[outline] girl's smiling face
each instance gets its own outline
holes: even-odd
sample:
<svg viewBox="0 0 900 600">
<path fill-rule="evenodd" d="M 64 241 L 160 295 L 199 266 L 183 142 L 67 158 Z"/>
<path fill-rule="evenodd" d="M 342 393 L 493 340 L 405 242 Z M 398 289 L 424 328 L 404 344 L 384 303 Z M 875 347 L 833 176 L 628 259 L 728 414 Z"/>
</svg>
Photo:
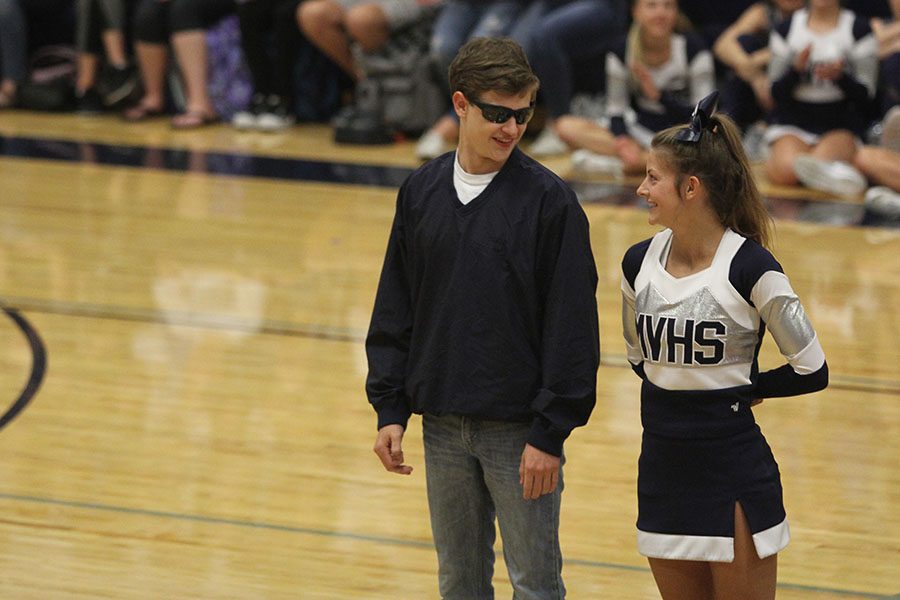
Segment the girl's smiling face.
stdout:
<svg viewBox="0 0 900 600">
<path fill-rule="evenodd" d="M 637 195 L 643 198 L 647 201 L 649 209 L 649 223 L 671 228 L 676 221 L 684 205 L 679 188 L 679 176 L 656 149 L 651 149 L 648 155 L 646 172 L 646 176 L 637 189 Z"/>
</svg>

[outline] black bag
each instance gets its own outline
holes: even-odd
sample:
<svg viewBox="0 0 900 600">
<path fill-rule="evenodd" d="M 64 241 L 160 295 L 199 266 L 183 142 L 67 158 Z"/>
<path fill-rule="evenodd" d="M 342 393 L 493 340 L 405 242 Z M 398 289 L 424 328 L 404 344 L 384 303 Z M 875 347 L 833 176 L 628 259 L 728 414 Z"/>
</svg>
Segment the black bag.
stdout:
<svg viewBox="0 0 900 600">
<path fill-rule="evenodd" d="M 73 47 L 62 45 L 52 45 L 39 48 L 31 58 L 28 77 L 17 89 L 17 107 L 29 110 L 48 111 L 70 111 L 76 107 L 74 87 L 77 68 L 77 53 Z"/>
</svg>

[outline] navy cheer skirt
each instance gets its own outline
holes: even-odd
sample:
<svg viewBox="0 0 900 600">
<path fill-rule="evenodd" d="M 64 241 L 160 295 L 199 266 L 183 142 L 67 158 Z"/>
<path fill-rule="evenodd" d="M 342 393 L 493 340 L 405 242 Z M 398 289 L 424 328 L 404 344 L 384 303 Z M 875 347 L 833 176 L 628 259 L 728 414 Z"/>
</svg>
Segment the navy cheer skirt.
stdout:
<svg viewBox="0 0 900 600">
<path fill-rule="evenodd" d="M 748 397 L 714 398 L 702 393 L 668 392 L 663 394 L 642 394 L 642 420 L 644 424 L 638 481 L 639 514 L 637 523 L 639 552 L 643 555 L 656 558 L 726 562 L 733 561 L 735 502 L 740 503 L 749 525 L 757 552 L 761 558 L 775 554 L 788 544 L 789 536 L 777 463 L 750 410 Z"/>
</svg>

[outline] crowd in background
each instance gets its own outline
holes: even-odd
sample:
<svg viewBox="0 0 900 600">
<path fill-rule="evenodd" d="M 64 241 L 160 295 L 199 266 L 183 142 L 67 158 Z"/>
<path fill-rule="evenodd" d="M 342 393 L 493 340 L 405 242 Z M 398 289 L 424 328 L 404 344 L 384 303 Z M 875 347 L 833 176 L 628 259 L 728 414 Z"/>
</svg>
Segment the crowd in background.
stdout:
<svg viewBox="0 0 900 600">
<path fill-rule="evenodd" d="M 300 121 L 327 121 L 356 104 L 355 90 L 365 89 L 367 58 L 384 52 L 404 31 L 419 30 L 427 41 L 420 49 L 434 84 L 445 89 L 447 67 L 461 45 L 473 37 L 510 36 L 523 47 L 540 81 L 538 135 L 526 149 L 537 157 L 570 154 L 574 170 L 617 176 L 643 173 L 649 141 L 657 130 L 685 121 L 696 102 L 715 88 L 721 91 L 720 108 L 741 127 L 749 155 L 763 164 L 766 176 L 772 184 L 808 186 L 851 198 L 864 194 L 871 209 L 900 216 L 900 0 L 680 0 L 344 0 L 0 0 L 0 108 L 69 109 L 83 114 L 118 113 L 128 122 L 165 117 L 175 129 L 192 129 L 227 120 L 240 130 L 281 131 Z M 420 128 L 416 154 L 425 161 L 453 148 L 459 126 L 444 89 L 445 104 L 432 124 Z M 70 65 L 63 94 L 45 81 Z"/>
</svg>

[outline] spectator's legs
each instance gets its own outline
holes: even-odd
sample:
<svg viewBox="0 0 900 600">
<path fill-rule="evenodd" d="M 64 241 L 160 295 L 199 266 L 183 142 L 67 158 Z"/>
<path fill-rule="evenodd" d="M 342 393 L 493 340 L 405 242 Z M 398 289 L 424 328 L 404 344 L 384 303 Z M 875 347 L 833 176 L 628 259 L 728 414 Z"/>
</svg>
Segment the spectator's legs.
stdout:
<svg viewBox="0 0 900 600">
<path fill-rule="evenodd" d="M 138 42 L 134 45 L 144 91 L 144 95 L 139 104 L 146 112 L 161 112 L 165 105 L 165 79 L 168 62 L 168 50 L 166 45 L 143 42 Z"/>
<path fill-rule="evenodd" d="M 531 45 L 533 33 L 540 25 L 542 19 L 556 6 L 557 2 L 553 0 L 532 0 L 519 15 L 509 32 L 509 36 L 521 46 L 530 60 L 536 49 Z"/>
<path fill-rule="evenodd" d="M 769 157 L 765 165 L 766 174 L 770 182 L 777 185 L 798 185 L 798 179 L 794 171 L 794 162 L 799 154 L 810 153 L 811 147 L 796 136 L 787 135 L 778 139 L 771 144 Z"/>
<path fill-rule="evenodd" d="M 128 63 L 128 59 L 126 49 L 125 37 L 122 30 L 108 29 L 102 33 L 103 46 L 106 53 L 107 61 L 116 68 L 125 68 Z"/>
<path fill-rule="evenodd" d="M 280 0 L 275 9 L 275 28 L 274 32 L 275 46 L 274 72 L 276 91 L 290 106 L 294 95 L 293 87 L 295 62 L 298 55 L 302 37 L 293 17 L 301 0 Z"/>
<path fill-rule="evenodd" d="M 847 163 L 852 163 L 856 151 L 858 140 L 856 136 L 851 132 L 847 130 L 836 130 L 825 133 L 811 151 L 812 155 L 817 158 L 828 161 L 839 161 Z"/>
<path fill-rule="evenodd" d="M 126 0 L 97 0 L 103 19 L 104 28 L 102 34 L 102 42 L 107 62 L 117 68 L 122 69 L 128 65 L 128 56 L 124 32 L 125 26 L 125 14 L 124 5 Z"/>
<path fill-rule="evenodd" d="M 587 61 L 592 62 L 599 78 L 603 78 L 603 59 L 609 43 L 625 31 L 625 16 L 615 2 L 600 0 L 574 0 L 547 14 L 534 32 L 529 46 L 534 50 L 529 60 L 541 81 L 541 88 L 550 118 L 556 118 L 568 113 L 575 89 L 574 66 Z"/>
<path fill-rule="evenodd" d="M 191 128 L 201 126 L 216 119 L 216 115 L 208 89 L 208 57 L 206 35 L 207 28 L 226 16 L 235 12 L 236 5 L 234 0 L 172 0 L 170 15 L 171 43 L 185 87 L 186 104 L 185 112 L 173 118 L 172 125 L 177 128 Z"/>
<path fill-rule="evenodd" d="M 239 5 L 237 11 L 240 24 L 242 50 L 254 84 L 254 89 L 257 94 L 266 95 L 273 93 L 274 86 L 270 57 L 266 47 L 267 41 L 266 34 L 273 26 L 273 8 L 274 0 L 253 0 Z"/>
<path fill-rule="evenodd" d="M 297 19 L 300 29 L 307 38 L 346 73 L 355 80 L 359 78 L 350 48 L 348 37 L 344 29 L 345 12 L 343 7 L 334 0 L 306 0 L 300 4 L 297 10 Z"/>
<path fill-rule="evenodd" d="M 170 0 L 172 6 L 169 12 L 172 47 L 184 85 L 185 99 L 185 112 L 172 118 L 172 126 L 179 129 L 185 129 L 204 125 L 216 119 L 216 112 L 207 88 L 209 69 L 208 53 L 206 43 L 206 30 L 218 21 L 235 12 L 235 0 Z"/>
<path fill-rule="evenodd" d="M 475 26 L 480 15 L 478 5 L 460 0 L 448 0 L 441 9 L 434 23 L 430 45 L 430 54 L 435 74 L 440 85 L 446 89 L 449 85 L 447 80 L 449 66 L 457 52 L 466 40 L 470 32 Z"/>
<path fill-rule="evenodd" d="M 382 6 L 375 3 L 365 3 L 356 5 L 347 10 L 345 21 L 346 30 L 351 39 L 359 44 L 364 53 L 373 53 L 380 49 L 389 39 L 391 32 L 390 24 Z"/>
<path fill-rule="evenodd" d="M 128 120 L 136 121 L 162 112 L 165 106 L 165 79 L 168 62 L 168 19 L 170 3 L 161 3 L 154 0 L 141 0 L 134 13 L 135 55 L 143 87 L 143 95 L 140 101 L 134 106 L 125 110 L 123 116 Z"/>
<path fill-rule="evenodd" d="M 89 89 L 93 87 L 96 81 L 99 68 L 99 56 L 95 54 L 79 53 L 77 60 L 77 74 L 75 87 L 77 95 L 82 95 Z"/>
<path fill-rule="evenodd" d="M 600 125 L 596 121 L 582 117 L 569 115 L 558 118 L 555 123 L 556 130 L 561 139 L 572 148 L 583 148 L 595 153 L 612 156 L 616 154 L 615 138 L 610 131 Z"/>
<path fill-rule="evenodd" d="M 872 146 L 863 146 L 856 152 L 853 165 L 875 184 L 886 186 L 900 193 L 900 154 L 887 148 Z"/>
<path fill-rule="evenodd" d="M 852 166 L 857 149 L 858 139 L 850 130 L 837 129 L 824 133 L 808 151 L 796 153 L 790 163 L 796 179 L 804 186 L 842 197 L 857 197 L 866 190 L 867 184 L 866 177 Z"/>
<path fill-rule="evenodd" d="M 173 49 L 185 86 L 186 103 L 185 112 L 185 117 L 214 118 L 215 112 L 208 92 L 207 83 L 208 70 L 206 36 L 205 30 L 184 30 L 173 34 L 171 40 Z M 187 119 L 176 119 L 175 124 L 179 126 L 183 122 L 187 126 Z"/>
<path fill-rule="evenodd" d="M 96 84 L 100 61 L 99 55 L 102 50 L 100 42 L 100 30 L 99 23 L 101 15 L 94 0 L 78 0 L 78 18 L 76 36 L 76 45 L 78 52 L 75 91 L 77 96 L 81 97 Z"/>
</svg>

